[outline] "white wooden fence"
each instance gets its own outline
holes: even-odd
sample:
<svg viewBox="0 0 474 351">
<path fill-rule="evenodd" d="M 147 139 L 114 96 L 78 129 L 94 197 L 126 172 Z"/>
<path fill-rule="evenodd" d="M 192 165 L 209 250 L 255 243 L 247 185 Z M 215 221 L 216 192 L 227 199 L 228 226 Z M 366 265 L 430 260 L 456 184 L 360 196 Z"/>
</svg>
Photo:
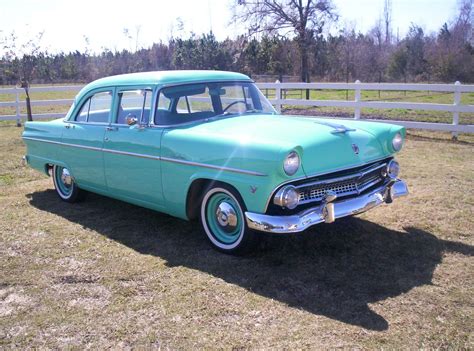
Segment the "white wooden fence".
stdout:
<svg viewBox="0 0 474 351">
<path fill-rule="evenodd" d="M 448 131 L 453 132 L 453 136 L 456 136 L 458 132 L 469 133 L 474 133 L 474 125 L 468 124 L 459 125 L 459 113 L 472 113 L 474 117 L 474 105 L 465 105 L 461 104 L 461 94 L 464 93 L 474 92 L 474 85 L 463 85 L 459 82 L 452 84 L 405 84 L 383 83 L 361 83 L 357 81 L 353 83 L 262 83 L 258 84 L 260 89 L 275 89 L 275 99 L 270 99 L 271 103 L 280 111 L 282 105 L 328 107 L 341 107 L 354 109 L 354 119 L 361 119 L 361 108 L 388 109 L 400 109 L 451 112 L 453 117 L 452 124 L 417 121 L 411 121 L 379 119 L 370 118 L 365 120 L 397 124 L 402 125 L 408 128 L 443 131 Z M 410 91 L 449 92 L 454 93 L 453 104 L 425 103 L 377 101 L 361 101 L 361 90 L 382 91 Z M 347 101 L 341 100 L 314 100 L 292 99 L 282 99 L 282 91 L 291 89 L 336 90 L 350 90 L 354 91 L 354 100 Z"/>
<path fill-rule="evenodd" d="M 14 88 L 0 88 L 0 94 L 5 94 L 14 95 L 14 101 L 8 101 L 4 102 L 0 101 L 0 107 L 14 107 L 15 111 L 14 115 L 0 115 L 0 121 L 11 120 L 16 120 L 18 125 L 20 125 L 22 120 L 25 120 L 27 116 L 21 113 L 21 109 L 26 106 L 25 100 L 20 100 L 20 96 L 24 93 L 24 89 L 16 87 Z M 45 86 L 43 87 L 31 87 L 29 90 L 30 93 L 43 92 L 61 92 L 70 91 L 77 92 L 84 86 Z M 73 99 L 58 99 L 54 100 L 31 100 L 31 107 L 38 106 L 67 106 L 72 105 Z M 33 115 L 33 120 L 42 119 L 59 118 L 64 117 L 67 113 L 42 113 Z M 67 110 L 67 107 L 64 108 Z"/>
<path fill-rule="evenodd" d="M 474 133 L 474 124 L 459 124 L 459 113 L 474 113 L 474 105 L 467 105 L 461 104 L 461 93 L 474 93 L 474 85 L 463 85 L 458 82 L 454 84 L 403 84 L 381 83 L 361 83 L 357 81 L 353 83 L 258 83 L 259 88 L 263 90 L 273 89 L 275 98 L 269 100 L 280 112 L 283 105 L 299 106 L 354 108 L 354 119 L 361 119 L 361 109 L 365 108 L 384 109 L 400 109 L 434 111 L 442 111 L 452 113 L 452 123 L 435 123 L 431 122 L 376 119 L 371 118 L 366 120 L 370 121 L 387 122 L 402 125 L 409 128 L 452 132 L 455 137 L 458 132 L 467 133 Z M 378 101 L 362 101 L 361 96 L 361 90 L 382 91 L 411 91 L 444 92 L 454 93 L 453 104 Z M 284 92 L 295 89 L 302 90 L 349 90 L 354 91 L 354 100 L 347 101 L 343 100 L 311 100 L 282 98 Z M 0 107 L 14 107 L 16 113 L 12 115 L 0 115 L 0 120 L 16 120 L 19 124 L 27 116 L 21 113 L 21 108 L 25 106 L 25 102 L 19 99 L 24 90 L 20 88 L 0 89 L 0 94 L 10 94 L 14 96 L 15 101 L 0 102 Z M 30 93 L 41 92 L 50 92 L 79 91 L 83 86 L 53 86 L 49 87 L 30 87 Z M 73 99 L 59 99 L 57 100 L 37 100 L 31 101 L 31 106 L 45 106 L 70 105 Z M 66 113 L 43 113 L 33 115 L 33 119 L 58 118 L 63 117 Z"/>
</svg>

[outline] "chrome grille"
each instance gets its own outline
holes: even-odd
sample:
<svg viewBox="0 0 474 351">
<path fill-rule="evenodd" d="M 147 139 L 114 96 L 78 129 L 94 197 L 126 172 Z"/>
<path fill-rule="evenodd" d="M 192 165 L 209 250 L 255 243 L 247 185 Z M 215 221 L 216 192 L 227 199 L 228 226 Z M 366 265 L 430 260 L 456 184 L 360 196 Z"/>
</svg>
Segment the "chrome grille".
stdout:
<svg viewBox="0 0 474 351">
<path fill-rule="evenodd" d="M 296 187 L 299 193 L 300 204 L 319 201 L 323 200 L 329 190 L 341 197 L 359 194 L 365 190 L 375 185 L 384 181 L 385 177 L 384 172 L 386 167 L 386 163 L 382 163 L 365 169 L 356 173 L 347 175 L 343 177 L 322 180 L 305 184 L 301 184 Z"/>
</svg>

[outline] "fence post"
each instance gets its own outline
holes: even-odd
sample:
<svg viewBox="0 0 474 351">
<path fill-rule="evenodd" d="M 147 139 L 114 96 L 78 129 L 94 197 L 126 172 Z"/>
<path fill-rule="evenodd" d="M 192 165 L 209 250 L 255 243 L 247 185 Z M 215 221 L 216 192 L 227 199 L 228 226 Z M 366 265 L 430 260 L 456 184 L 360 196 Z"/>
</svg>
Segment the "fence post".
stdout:
<svg viewBox="0 0 474 351">
<path fill-rule="evenodd" d="M 454 94 L 454 106 L 455 110 L 460 104 L 461 100 L 461 93 L 458 87 L 462 84 L 458 81 L 457 81 L 453 84 L 455 85 Z M 458 125 L 459 123 L 459 112 L 454 110 L 453 115 L 453 125 Z M 457 141 L 458 137 L 458 132 L 452 132 L 452 139 Z"/>
<path fill-rule="evenodd" d="M 17 88 L 15 88 L 15 101 L 16 117 L 17 127 L 21 127 L 22 124 L 21 123 L 20 104 L 19 93 L 19 89 Z"/>
<path fill-rule="evenodd" d="M 275 85 L 276 83 L 275 92 L 275 96 L 276 100 L 277 100 L 275 105 L 276 109 L 280 114 L 281 112 L 281 92 L 280 81 L 278 80 L 276 80 Z"/>
<path fill-rule="evenodd" d="M 355 102 L 356 104 L 354 114 L 354 119 L 358 120 L 359 118 L 360 120 L 361 109 L 359 105 L 361 98 L 361 91 L 359 85 L 361 83 L 360 80 L 356 80 L 355 83 Z"/>
</svg>

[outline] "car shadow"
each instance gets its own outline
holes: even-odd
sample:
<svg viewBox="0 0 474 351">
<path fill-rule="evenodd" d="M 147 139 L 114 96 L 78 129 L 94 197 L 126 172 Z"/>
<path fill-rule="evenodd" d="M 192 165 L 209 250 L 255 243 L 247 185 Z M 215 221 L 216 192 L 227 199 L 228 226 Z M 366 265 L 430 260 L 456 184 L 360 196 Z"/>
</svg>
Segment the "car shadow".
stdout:
<svg viewBox="0 0 474 351">
<path fill-rule="evenodd" d="M 445 252 L 455 252 L 470 256 L 474 255 L 474 246 L 439 239 L 429 232 L 410 227 L 397 232 L 360 218 L 346 218 L 329 225 L 318 225 L 299 235 L 274 237 L 265 234 L 262 247 L 254 253 L 245 257 L 234 257 L 219 253 L 210 248 L 198 225 L 145 209 L 90 193 L 85 202 L 71 205 L 60 201 L 52 189 L 27 195 L 31 205 L 42 211 L 53 213 L 123 244 L 143 254 L 156 256 L 166 260 L 168 266 L 183 266 L 202 271 L 244 288 L 254 293 L 318 315 L 323 315 L 342 322 L 372 330 L 380 331 L 388 329 L 389 323 L 384 317 L 371 310 L 368 304 L 397 296 L 419 286 L 432 284 L 433 271 L 441 261 Z"/>
</svg>

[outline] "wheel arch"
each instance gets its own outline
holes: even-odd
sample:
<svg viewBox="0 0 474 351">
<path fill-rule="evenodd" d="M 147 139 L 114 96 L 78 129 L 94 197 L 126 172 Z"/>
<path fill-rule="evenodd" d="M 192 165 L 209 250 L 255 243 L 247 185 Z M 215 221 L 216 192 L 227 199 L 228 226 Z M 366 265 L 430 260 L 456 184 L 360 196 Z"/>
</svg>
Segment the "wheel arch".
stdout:
<svg viewBox="0 0 474 351">
<path fill-rule="evenodd" d="M 51 177 L 52 175 L 52 170 L 54 166 L 54 164 L 52 163 L 46 163 L 44 166 L 44 171 L 46 174 L 47 175 Z"/>
<path fill-rule="evenodd" d="M 188 189 L 186 200 L 186 215 L 189 220 L 194 220 L 198 218 L 200 210 L 201 200 L 204 195 L 206 190 L 210 189 L 217 186 L 221 186 L 226 188 L 230 188 L 234 194 L 241 203 L 244 211 L 246 207 L 245 202 L 236 187 L 229 183 L 222 181 L 213 179 L 205 178 L 198 178 L 193 180 Z"/>
<path fill-rule="evenodd" d="M 71 171 L 67 164 L 65 162 L 54 160 L 48 160 L 44 165 L 44 171 L 46 175 L 51 176 L 52 176 L 52 170 L 55 165 L 58 166 L 60 166 L 66 168 Z"/>
</svg>

